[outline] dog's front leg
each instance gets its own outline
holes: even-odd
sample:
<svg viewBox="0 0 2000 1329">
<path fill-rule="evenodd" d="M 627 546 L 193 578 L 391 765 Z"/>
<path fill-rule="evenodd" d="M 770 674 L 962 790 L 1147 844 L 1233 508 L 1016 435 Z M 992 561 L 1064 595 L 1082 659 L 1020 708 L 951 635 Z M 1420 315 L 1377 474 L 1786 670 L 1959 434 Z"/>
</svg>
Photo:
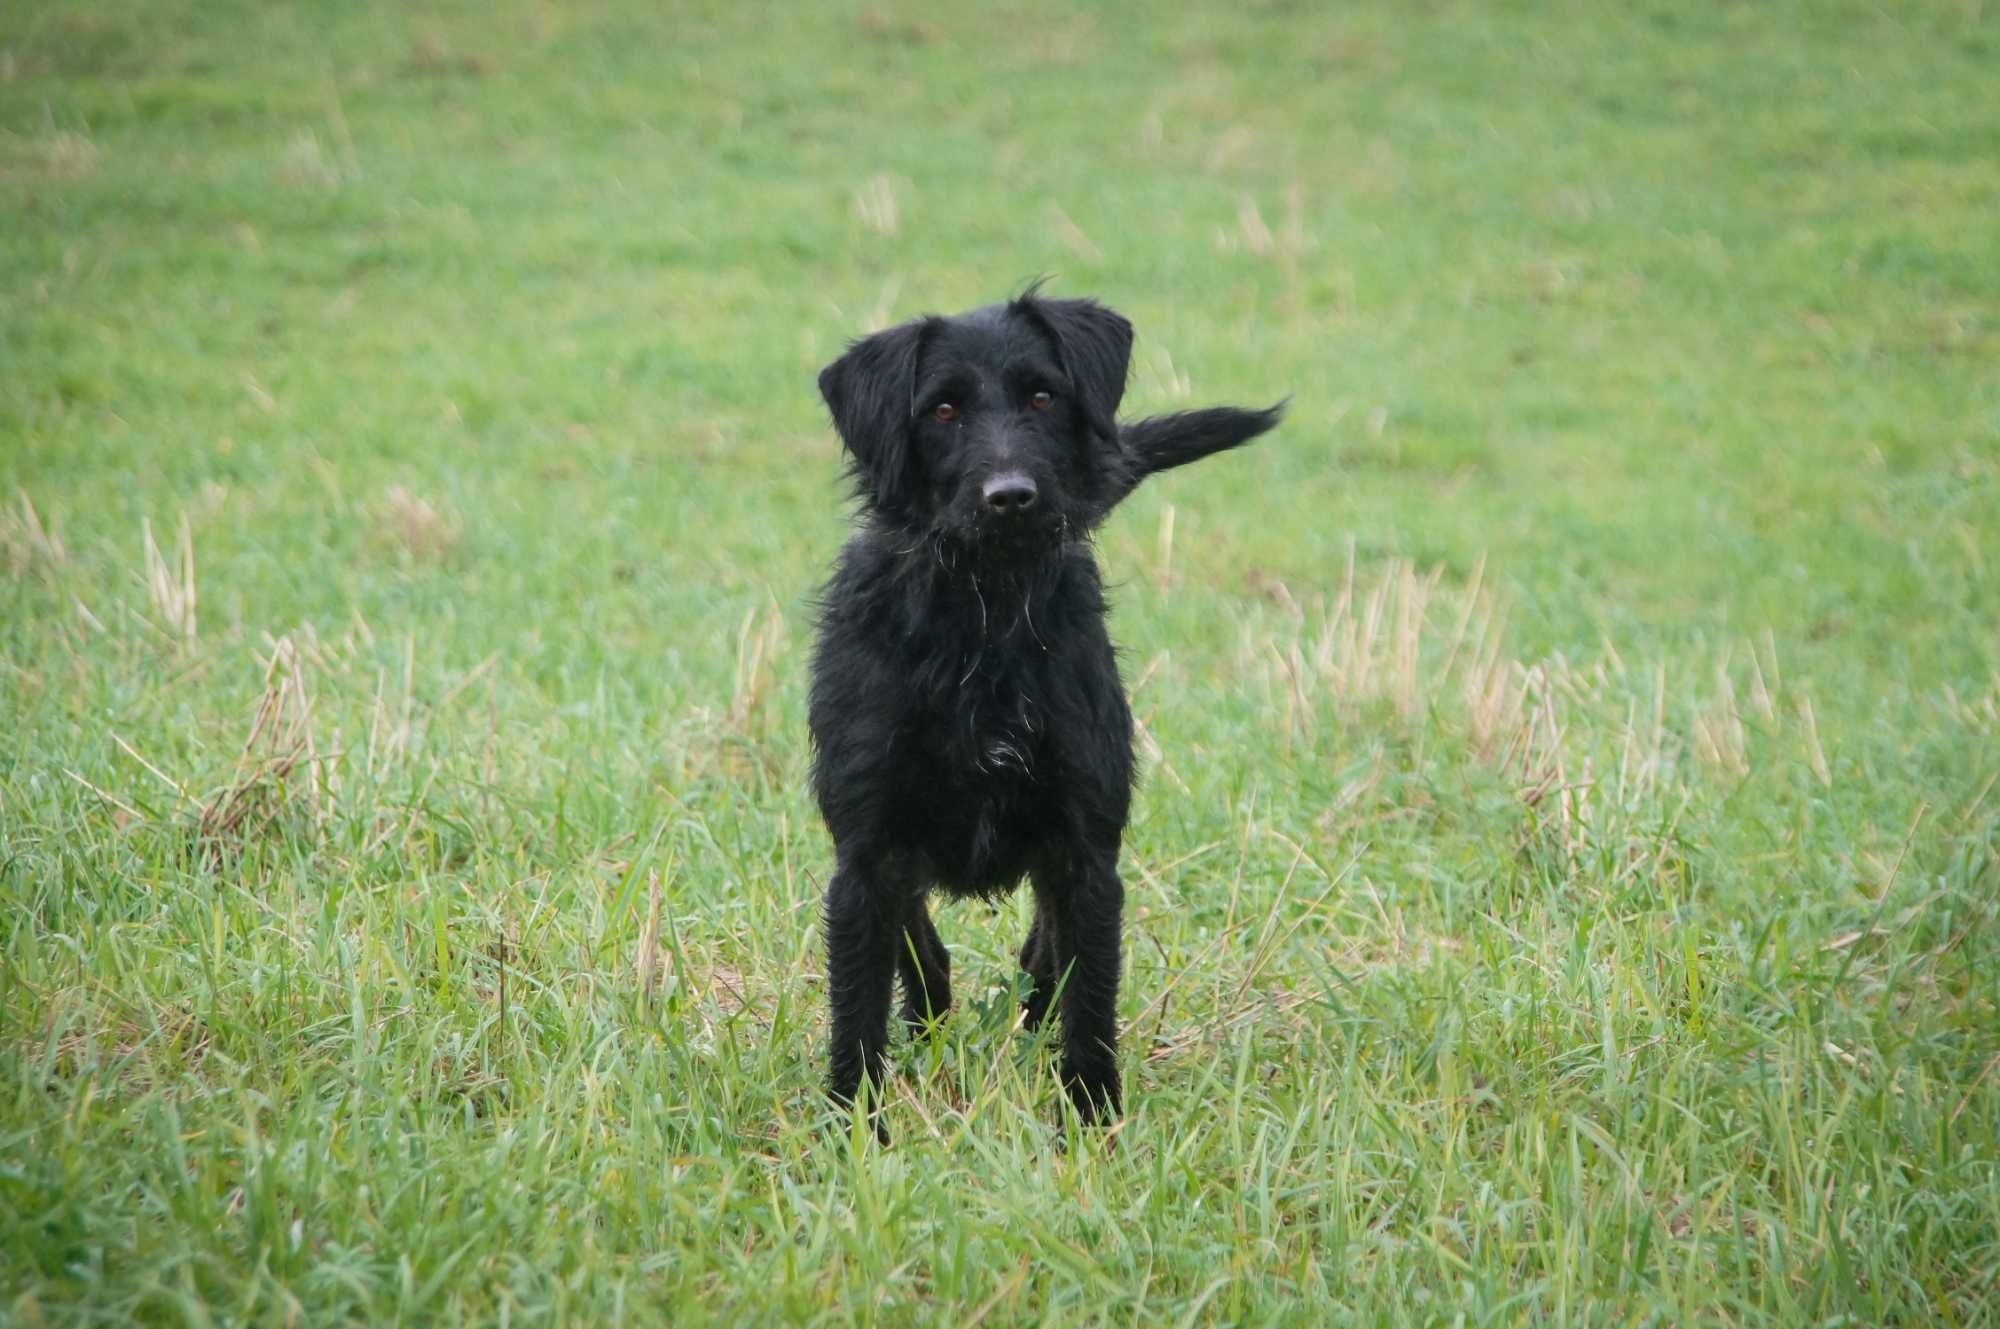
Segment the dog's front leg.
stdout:
<svg viewBox="0 0 2000 1329">
<path fill-rule="evenodd" d="M 1094 1122 L 1118 1116 L 1123 1102 L 1117 1059 L 1117 997 L 1121 966 L 1123 886 L 1116 872 L 1114 853 L 1091 852 L 1061 866 L 1046 884 L 1037 877 L 1039 924 L 1055 924 L 1054 948 L 1063 1026 L 1062 1081 L 1082 1120 Z"/>
<path fill-rule="evenodd" d="M 871 1106 L 879 1106 L 888 1028 L 888 1015 L 907 900 L 904 883 L 881 862 L 843 855 L 829 884 L 824 905 L 831 1021 L 829 1094 L 842 1105 L 855 1104 L 863 1077 L 869 1081 Z M 878 1136 L 887 1138 L 879 1122 L 875 1123 Z"/>
</svg>

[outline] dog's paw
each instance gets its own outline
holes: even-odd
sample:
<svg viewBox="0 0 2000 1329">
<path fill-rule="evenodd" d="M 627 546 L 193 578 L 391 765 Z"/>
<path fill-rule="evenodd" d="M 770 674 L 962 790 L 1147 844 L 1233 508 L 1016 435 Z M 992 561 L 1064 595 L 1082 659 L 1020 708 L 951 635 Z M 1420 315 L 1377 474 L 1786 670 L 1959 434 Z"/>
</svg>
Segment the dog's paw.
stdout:
<svg viewBox="0 0 2000 1329">
<path fill-rule="evenodd" d="M 1035 981 L 1020 999 L 1020 1027 L 1030 1034 L 1038 1032 L 1045 1022 L 1052 1005 L 1054 995 L 1052 987 Z"/>
<path fill-rule="evenodd" d="M 912 1003 L 904 1003 L 899 1012 L 900 1019 L 913 1038 L 923 1038 L 936 1034 L 943 1024 L 947 1011 L 933 1011 Z"/>
<path fill-rule="evenodd" d="M 855 1119 L 859 1114 L 850 1110 L 833 1114 L 830 1119 L 826 1134 L 832 1142 L 859 1145 L 865 1143 L 867 1135 L 871 1134 L 877 1146 L 886 1147 L 892 1145 L 892 1136 L 884 1123 L 880 1112 L 866 1113 L 865 1132 L 855 1132 Z"/>
<path fill-rule="evenodd" d="M 866 1143 L 866 1135 L 857 1135 L 854 1129 L 854 1114 L 850 1111 L 831 1113 L 825 1120 L 820 1130 L 820 1136 L 830 1145 L 836 1148 L 846 1145 L 861 1145 Z M 880 1118 L 880 1114 L 870 1114 L 867 1133 L 872 1135 L 878 1146 L 889 1147 L 893 1138 Z"/>
<path fill-rule="evenodd" d="M 1087 1062 L 1067 1060 L 1062 1067 L 1062 1080 L 1065 1090 L 1079 1117 L 1085 1124 L 1100 1125 L 1115 1121 L 1122 1112 L 1122 1088 L 1115 1060 L 1105 1057 Z"/>
<path fill-rule="evenodd" d="M 853 1138 L 853 1128 L 856 1118 L 863 1116 L 878 1145 L 887 1146 L 891 1143 L 891 1136 L 884 1123 L 881 1109 L 879 1088 L 871 1085 L 864 1102 L 857 1102 L 854 1094 L 844 1094 L 838 1089 L 828 1088 L 827 1096 L 834 1109 L 827 1119 L 827 1134 L 833 1138 Z"/>
</svg>

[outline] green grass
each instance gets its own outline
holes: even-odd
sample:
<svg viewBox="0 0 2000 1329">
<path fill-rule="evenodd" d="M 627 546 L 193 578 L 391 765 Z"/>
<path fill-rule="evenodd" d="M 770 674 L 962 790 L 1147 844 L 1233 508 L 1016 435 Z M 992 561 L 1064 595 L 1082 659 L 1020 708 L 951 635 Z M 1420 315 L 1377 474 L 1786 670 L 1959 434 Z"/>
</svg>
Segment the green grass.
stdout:
<svg viewBox="0 0 2000 1329">
<path fill-rule="evenodd" d="M 1208 1323 L 1989 1324 L 2000 1313 L 2000 394 L 2000 18 L 1978 2 L 1921 4 L 1013 6 L 950 17 L 927 5 L 137 5 L 92 1 L 0 13 L 0 1322 L 35 1323 Z M 802 691 L 813 589 L 844 528 L 836 453 L 811 378 L 847 337 L 883 320 L 992 300 L 1041 272 L 1135 319 L 1132 411 L 1295 394 L 1281 433 L 1138 495 L 1100 538 L 1147 756 L 1127 852 L 1126 1121 L 1098 1136 L 1066 1119 L 1046 1048 L 1011 1030 L 1016 908 L 942 910 L 963 1004 L 934 1042 L 897 1047 L 888 1150 L 839 1134 L 825 1111 L 817 895 L 830 855 L 804 785 Z"/>
</svg>

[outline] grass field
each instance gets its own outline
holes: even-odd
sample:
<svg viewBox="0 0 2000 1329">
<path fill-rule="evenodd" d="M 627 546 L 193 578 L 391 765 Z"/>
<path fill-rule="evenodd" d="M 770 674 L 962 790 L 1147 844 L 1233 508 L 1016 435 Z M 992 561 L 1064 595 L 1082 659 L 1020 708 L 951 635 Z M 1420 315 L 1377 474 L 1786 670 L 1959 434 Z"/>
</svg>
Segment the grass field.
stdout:
<svg viewBox="0 0 2000 1329">
<path fill-rule="evenodd" d="M 1543 5 L 937 6 L 18 4 L 0 20 L 0 1323 L 2000 1324 L 2000 15 L 1984 3 Z M 1254 449 L 1149 485 L 1100 537 L 1146 769 L 1127 845 L 1126 1120 L 1106 1135 L 1066 1120 L 1048 1049 L 1011 1030 L 1019 908 L 941 910 L 964 1004 L 932 1042 L 897 1045 L 887 1150 L 840 1132 L 825 1109 L 817 900 L 830 852 L 804 787 L 803 679 L 814 589 L 847 520 L 814 371 L 860 330 L 998 298 L 1039 273 L 1126 311 L 1140 329 L 1128 411 L 1294 395 L 1289 422 Z"/>
</svg>

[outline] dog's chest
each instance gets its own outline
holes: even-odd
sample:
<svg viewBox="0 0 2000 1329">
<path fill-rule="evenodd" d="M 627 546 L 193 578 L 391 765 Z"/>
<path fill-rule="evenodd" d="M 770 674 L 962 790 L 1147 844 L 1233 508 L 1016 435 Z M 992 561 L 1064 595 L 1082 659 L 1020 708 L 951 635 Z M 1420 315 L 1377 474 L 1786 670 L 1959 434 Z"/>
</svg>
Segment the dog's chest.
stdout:
<svg viewBox="0 0 2000 1329">
<path fill-rule="evenodd" d="M 1022 698 L 1010 707 L 995 705 L 987 708 L 975 717 L 968 746 L 970 760 L 975 770 L 992 776 L 1010 775 L 1032 777 L 1037 749 L 1037 728 L 1032 707 Z"/>
<path fill-rule="evenodd" d="M 1033 710 L 1026 706 L 988 705 L 957 717 L 962 724 L 949 739 L 931 744 L 907 774 L 915 776 L 921 791 L 909 804 L 911 812 L 921 811 L 906 828 L 922 845 L 935 876 L 948 890 L 977 892 L 1007 887 L 1027 865 L 1028 855 L 1037 839 L 1031 828 L 1046 822 L 1046 804 L 1061 797 L 1060 781 Z"/>
<path fill-rule="evenodd" d="M 967 792 L 989 786 L 1003 788 L 1016 781 L 1037 779 L 1046 749 L 1060 740 L 1063 692 L 1061 673 L 1065 663 L 1042 648 L 1029 632 L 988 635 L 982 622 L 982 631 L 955 641 L 940 633 L 934 664 L 913 672 L 909 733 L 916 736 L 938 778 Z"/>
<path fill-rule="evenodd" d="M 1025 693 L 1004 688 L 963 693 L 917 723 L 927 780 L 956 789 L 963 796 L 985 791 L 998 793 L 1018 781 L 1034 779 L 1045 745 L 1046 721 L 1041 708 Z"/>
</svg>

